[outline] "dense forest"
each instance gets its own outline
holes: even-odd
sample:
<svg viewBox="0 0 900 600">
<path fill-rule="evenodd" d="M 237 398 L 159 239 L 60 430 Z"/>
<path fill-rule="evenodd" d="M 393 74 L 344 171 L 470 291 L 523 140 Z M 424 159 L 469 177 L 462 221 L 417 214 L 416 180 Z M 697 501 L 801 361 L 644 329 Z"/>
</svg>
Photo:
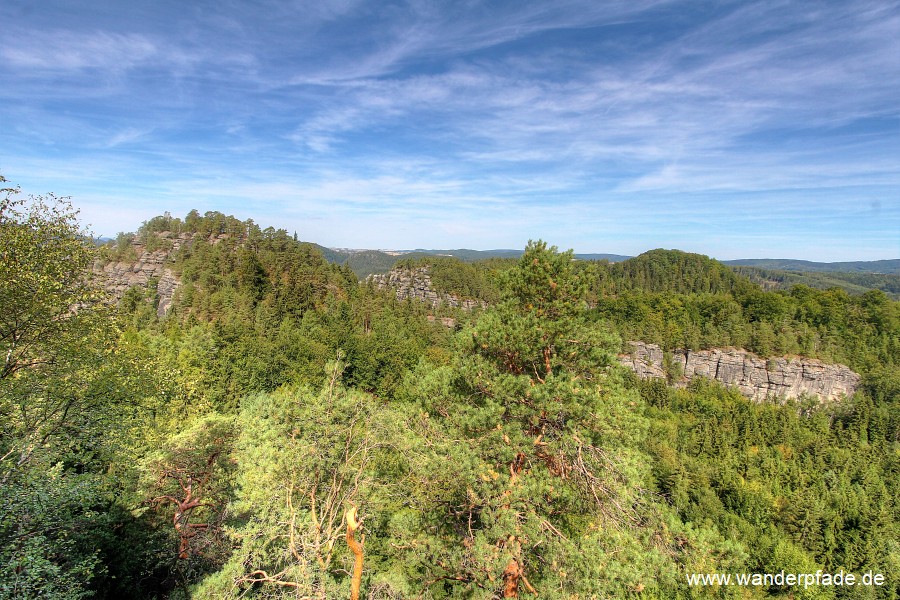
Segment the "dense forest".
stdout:
<svg viewBox="0 0 900 600">
<path fill-rule="evenodd" d="M 465 263 L 453 258 L 406 257 L 401 267 L 428 266 L 440 291 L 485 300 L 485 309 L 455 310 L 449 328 L 423 303 L 400 301 L 290 233 L 217 213 L 160 216 L 98 248 L 70 203 L 52 196 L 27 197 L 9 188 L 0 202 L 0 341 L 5 359 L 0 378 L 0 598 L 367 598 L 371 599 L 532 598 L 897 598 L 900 592 L 900 304 L 878 289 L 859 293 L 797 285 L 769 291 L 744 274 L 706 257 L 674 251 L 652 251 L 623 262 L 580 260 L 541 241 L 529 243 L 521 257 Z M 812 398 L 755 402 L 703 378 L 677 389 L 660 379 L 640 380 L 615 359 L 629 339 L 658 343 L 665 350 L 735 346 L 766 356 L 801 355 L 847 364 L 863 375 L 861 390 L 837 403 Z M 115 303 L 91 273 L 108 262 L 134 260 L 134 248 L 172 249 L 177 235 L 187 238 L 167 259 L 180 282 L 168 312 L 159 314 L 157 282 L 131 288 Z M 710 573 L 839 573 L 881 574 L 880 585 L 690 585 L 690 575 Z"/>
</svg>

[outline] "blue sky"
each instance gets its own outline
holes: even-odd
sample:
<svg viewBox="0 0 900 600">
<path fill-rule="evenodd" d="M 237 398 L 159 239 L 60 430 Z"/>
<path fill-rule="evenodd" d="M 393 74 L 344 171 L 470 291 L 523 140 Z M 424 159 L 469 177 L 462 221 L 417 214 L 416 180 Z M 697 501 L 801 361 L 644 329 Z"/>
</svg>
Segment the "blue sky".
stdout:
<svg viewBox="0 0 900 600">
<path fill-rule="evenodd" d="M 425 2 L 305 1 L 130 2 L 5 0 L 0 6 L 0 173 L 27 192 L 70 195 L 95 233 L 115 236 L 166 210 L 181 217 L 191 209 L 216 210 L 284 229 L 326 246 L 364 248 L 522 248 L 531 237 L 581 252 L 636 254 L 655 247 L 678 248 L 724 259 L 784 257 L 831 261 L 900 258 L 900 5 L 897 1 L 733 2 L 596 1 Z"/>
</svg>

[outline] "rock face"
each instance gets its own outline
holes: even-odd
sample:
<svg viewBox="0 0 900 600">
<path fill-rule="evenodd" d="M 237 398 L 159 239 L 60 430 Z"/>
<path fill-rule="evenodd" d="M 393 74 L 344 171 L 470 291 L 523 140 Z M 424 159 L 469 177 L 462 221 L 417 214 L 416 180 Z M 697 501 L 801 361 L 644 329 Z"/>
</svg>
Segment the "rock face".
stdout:
<svg viewBox="0 0 900 600">
<path fill-rule="evenodd" d="M 132 241 L 131 248 L 137 259 L 133 261 L 110 262 L 104 265 L 98 261 L 93 265 L 93 273 L 99 278 L 104 289 L 119 301 L 128 289 L 135 286 L 146 287 L 152 278 L 157 280 L 158 308 L 158 316 L 163 317 L 170 307 L 175 291 L 181 282 L 169 267 L 171 255 L 184 245 L 192 243 L 198 234 L 184 233 L 179 235 L 163 232 L 157 235 L 164 240 L 167 248 L 150 252 L 137 240 Z"/>
<path fill-rule="evenodd" d="M 228 233 L 178 233 L 163 231 L 154 234 L 161 240 L 162 249 L 150 251 L 137 239 L 133 239 L 126 254 L 136 258 L 105 263 L 98 259 L 94 262 L 92 271 L 102 286 L 117 303 L 128 289 L 137 286 L 145 288 L 155 279 L 158 299 L 157 312 L 161 318 L 170 310 L 175 292 L 181 283 L 178 277 L 170 268 L 174 260 L 173 255 L 180 249 L 196 243 L 204 243 L 215 245 L 233 236 Z M 243 243 L 243 237 L 238 239 Z"/>
<path fill-rule="evenodd" d="M 180 280 L 174 275 L 170 269 L 164 268 L 157 285 L 157 293 L 159 300 L 157 310 L 158 315 L 161 317 L 167 313 L 171 305 L 175 291 L 180 284 Z"/>
<path fill-rule="evenodd" d="M 396 298 L 401 301 L 411 299 L 427 302 L 434 308 L 445 306 L 462 308 L 468 310 L 473 308 L 487 306 L 483 301 L 468 299 L 461 299 L 451 294 L 437 292 L 433 287 L 427 266 L 413 269 L 405 268 L 396 268 L 385 274 L 370 275 L 369 279 L 380 289 L 391 288 L 395 290 Z"/>
<path fill-rule="evenodd" d="M 852 395 L 859 386 L 860 376 L 844 365 L 824 363 L 818 360 L 800 357 L 763 359 L 749 352 L 736 349 L 712 349 L 699 351 L 683 350 L 675 351 L 671 358 L 673 365 L 683 373 L 681 380 L 675 382 L 675 386 L 682 386 L 695 377 L 704 377 L 718 381 L 729 387 L 737 388 L 744 396 L 759 401 L 770 397 L 783 398 L 797 398 L 804 394 L 815 396 L 824 401 L 834 400 L 844 395 Z M 664 365 L 665 355 L 658 345 L 639 342 L 630 342 L 632 353 L 620 357 L 620 362 L 633 370 L 641 378 L 666 378 Z"/>
</svg>

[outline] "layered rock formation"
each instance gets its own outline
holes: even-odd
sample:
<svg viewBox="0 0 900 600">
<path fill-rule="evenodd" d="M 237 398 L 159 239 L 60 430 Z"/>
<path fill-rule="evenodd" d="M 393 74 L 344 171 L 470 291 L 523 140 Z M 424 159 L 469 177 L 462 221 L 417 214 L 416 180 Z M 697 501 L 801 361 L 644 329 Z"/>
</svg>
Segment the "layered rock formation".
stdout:
<svg viewBox="0 0 900 600">
<path fill-rule="evenodd" d="M 94 263 L 93 272 L 107 292 L 118 302 L 128 289 L 136 286 L 147 287 L 151 280 L 157 279 L 158 315 L 163 317 L 170 308 L 175 292 L 181 282 L 170 267 L 174 253 L 183 247 L 191 245 L 199 240 L 214 245 L 229 237 L 229 234 L 176 233 L 164 231 L 155 234 L 161 241 L 164 248 L 150 251 L 136 238 L 132 240 L 129 254 L 137 258 L 130 260 L 123 260 L 104 263 L 99 260 Z"/>
<path fill-rule="evenodd" d="M 672 353 L 670 370 L 682 374 L 679 380 L 675 381 L 675 386 L 682 386 L 695 377 L 705 377 L 737 389 L 745 396 L 755 400 L 762 400 L 770 397 L 781 398 L 797 398 L 803 395 L 812 395 L 824 400 L 834 400 L 845 395 L 852 395 L 859 386 L 860 376 L 844 365 L 827 363 L 814 359 L 800 357 L 763 359 L 749 352 L 737 349 L 711 349 L 702 351 L 680 350 Z M 621 363 L 630 368 L 641 378 L 666 378 L 665 355 L 658 345 L 639 342 L 629 342 L 633 352 L 620 357 Z"/>
<path fill-rule="evenodd" d="M 180 282 L 170 267 L 172 254 L 186 244 L 190 245 L 199 234 L 183 233 L 179 235 L 167 232 L 157 234 L 163 241 L 165 248 L 149 251 L 136 239 L 132 241 L 130 251 L 137 259 L 108 262 L 104 264 L 98 260 L 93 267 L 93 272 L 99 279 L 103 288 L 118 302 L 128 289 L 136 286 L 147 287 L 152 278 L 157 280 L 157 292 L 159 300 L 157 309 L 160 317 L 166 314 L 170 306 L 175 292 Z"/>
<path fill-rule="evenodd" d="M 374 282 L 379 289 L 390 288 L 395 290 L 396 298 L 401 301 L 409 299 L 423 301 L 435 308 L 442 306 L 456 307 L 468 310 L 477 307 L 484 307 L 485 303 L 479 300 L 461 299 L 453 295 L 436 291 L 432 284 L 427 266 L 412 269 L 406 268 L 396 268 L 385 274 L 370 275 L 368 279 Z"/>
</svg>

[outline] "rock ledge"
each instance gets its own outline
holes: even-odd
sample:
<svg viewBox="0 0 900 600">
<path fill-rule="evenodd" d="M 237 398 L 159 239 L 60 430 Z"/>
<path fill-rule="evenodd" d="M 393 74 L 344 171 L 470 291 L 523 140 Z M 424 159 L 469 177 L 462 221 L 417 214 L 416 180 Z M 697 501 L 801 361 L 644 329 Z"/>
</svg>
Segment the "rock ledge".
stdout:
<svg viewBox="0 0 900 600">
<path fill-rule="evenodd" d="M 816 396 L 824 401 L 830 401 L 853 394 L 859 386 L 860 376 L 845 365 L 825 363 L 815 359 L 799 357 L 781 357 L 764 359 L 754 354 L 740 349 L 727 348 L 695 351 L 691 350 L 677 350 L 671 354 L 672 365 L 683 374 L 675 386 L 683 386 L 695 377 L 705 377 L 737 389 L 746 397 L 759 401 L 771 397 L 788 399 L 808 395 Z M 666 378 L 664 365 L 665 355 L 658 345 L 633 341 L 628 343 L 632 349 L 631 353 L 620 356 L 620 362 L 632 370 L 641 378 Z"/>
<path fill-rule="evenodd" d="M 482 301 L 470 299 L 462 299 L 450 294 L 438 292 L 433 287 L 427 266 L 412 269 L 406 268 L 396 268 L 385 274 L 370 275 L 368 279 L 374 282 L 379 289 L 390 288 L 394 289 L 398 300 L 403 301 L 409 299 L 423 301 L 429 304 L 434 308 L 445 306 L 460 308 L 467 310 L 487 306 Z"/>
</svg>

